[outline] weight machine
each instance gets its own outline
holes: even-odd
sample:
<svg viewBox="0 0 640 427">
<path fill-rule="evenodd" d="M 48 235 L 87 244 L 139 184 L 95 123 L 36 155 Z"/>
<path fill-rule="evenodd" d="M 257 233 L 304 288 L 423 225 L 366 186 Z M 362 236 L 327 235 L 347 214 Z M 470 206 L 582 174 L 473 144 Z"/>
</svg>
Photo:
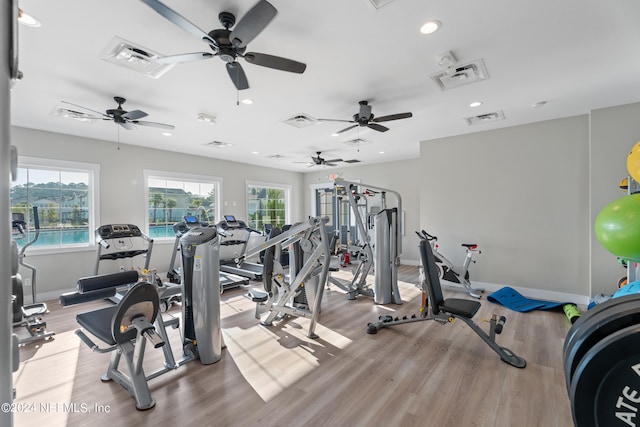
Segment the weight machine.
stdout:
<svg viewBox="0 0 640 427">
<path fill-rule="evenodd" d="M 190 361 L 198 359 L 204 364 L 212 364 L 220 360 L 224 345 L 220 327 L 219 240 L 215 228 L 191 229 L 181 237 L 182 264 L 184 268 L 181 287 L 182 303 L 182 319 L 175 317 L 165 323 L 160 310 L 160 298 L 154 282 L 138 281 L 138 271 L 128 271 L 92 276 L 78 280 L 76 292 L 60 295 L 60 304 L 66 306 L 115 296 L 118 287 L 134 283 L 116 305 L 78 314 L 75 319 L 84 329 L 104 343 L 108 347 L 101 348 L 81 329 L 76 330 L 76 335 L 94 352 L 112 354 L 106 373 L 101 377 L 102 381 L 116 380 L 136 401 L 136 408 L 140 410 L 150 409 L 156 405 L 148 386 L 148 381 L 177 368 Z M 144 373 L 143 362 L 147 342 L 157 349 L 161 347 L 164 354 L 164 366 L 148 375 Z M 170 345 L 166 330 L 170 326 L 175 329 L 181 327 L 183 357 L 176 361 Z M 126 373 L 118 369 L 122 357 L 128 366 Z"/>
<path fill-rule="evenodd" d="M 181 277 L 181 267 L 176 266 L 176 257 L 180 250 L 180 238 L 191 229 L 210 226 L 206 223 L 202 223 L 194 215 L 188 215 L 183 217 L 183 221 L 173 224 L 173 230 L 176 237 L 170 262 L 169 270 L 167 274 L 167 278 L 172 283 L 180 283 Z M 221 292 L 230 289 L 236 288 L 240 286 L 249 284 L 249 279 L 235 274 L 219 271 Z"/>
<path fill-rule="evenodd" d="M 360 294 L 373 297 L 376 304 L 402 304 L 397 279 L 400 262 L 399 256 L 402 250 L 401 221 L 402 204 L 400 194 L 395 191 L 360 183 L 342 180 L 336 180 L 334 186 L 345 187 L 351 209 L 354 214 L 358 231 L 364 240 L 363 245 L 356 261 L 358 261 L 353 273 L 351 284 L 345 287 L 338 283 L 331 281 L 347 291 L 349 299 L 355 299 Z M 376 212 L 369 211 L 366 202 L 366 197 L 380 196 L 380 207 Z M 367 286 L 367 277 L 372 267 L 374 268 L 375 278 L 373 291 Z M 395 206 L 388 207 L 387 194 L 394 195 L 396 202 Z M 364 201 L 364 212 L 360 201 Z"/>
<path fill-rule="evenodd" d="M 315 328 L 319 316 L 323 291 L 327 282 L 331 256 L 326 225 L 328 218 L 314 217 L 303 223 L 296 224 L 282 234 L 276 227 L 272 231 L 272 237 L 261 245 L 245 252 L 244 257 L 251 257 L 265 250 L 264 260 L 263 291 L 255 289 L 250 290 L 249 295 L 256 304 L 256 318 L 260 318 L 261 314 L 268 312 L 268 316 L 260 323 L 266 326 L 271 326 L 274 320 L 282 318 L 287 315 L 312 319 L 306 336 L 316 339 Z M 282 247 L 289 247 L 289 276 L 288 281 L 281 260 Z M 243 262 L 243 256 L 236 261 Z"/>
</svg>

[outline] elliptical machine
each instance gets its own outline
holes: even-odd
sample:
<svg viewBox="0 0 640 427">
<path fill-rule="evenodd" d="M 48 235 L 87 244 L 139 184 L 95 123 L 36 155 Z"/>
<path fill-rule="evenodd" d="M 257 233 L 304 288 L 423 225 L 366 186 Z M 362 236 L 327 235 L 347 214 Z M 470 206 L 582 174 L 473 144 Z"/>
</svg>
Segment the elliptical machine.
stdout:
<svg viewBox="0 0 640 427">
<path fill-rule="evenodd" d="M 34 238 L 23 246 L 18 255 L 18 263 L 23 267 L 31 271 L 31 281 L 32 303 L 28 305 L 24 305 L 24 293 L 22 276 L 19 274 L 12 276 L 13 298 L 12 297 L 13 317 L 13 327 L 25 327 L 29 334 L 25 337 L 18 334 L 18 341 L 20 345 L 43 339 L 48 339 L 55 334 L 46 330 L 46 323 L 43 316 L 48 312 L 47 304 L 42 302 L 38 303 L 36 293 L 37 289 L 36 276 L 36 268 L 24 261 L 26 250 L 39 239 L 40 229 L 38 213 L 38 209 L 35 205 L 33 208 L 33 216 L 35 231 Z"/>
</svg>

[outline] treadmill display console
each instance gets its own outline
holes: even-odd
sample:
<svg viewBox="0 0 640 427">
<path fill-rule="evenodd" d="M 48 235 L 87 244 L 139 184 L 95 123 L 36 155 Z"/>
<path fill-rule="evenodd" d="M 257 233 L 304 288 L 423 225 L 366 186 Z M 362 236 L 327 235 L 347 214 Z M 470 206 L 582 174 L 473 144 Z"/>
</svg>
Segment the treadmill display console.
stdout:
<svg viewBox="0 0 640 427">
<path fill-rule="evenodd" d="M 103 239 L 112 239 L 128 237 L 138 237 L 142 236 L 142 232 L 136 225 L 128 224 L 114 224 L 112 225 L 107 225 L 99 226 L 96 230 L 96 235 Z"/>
<path fill-rule="evenodd" d="M 198 218 L 192 215 L 188 215 L 183 217 L 184 222 L 189 225 L 198 224 L 199 224 L 199 222 Z"/>
</svg>

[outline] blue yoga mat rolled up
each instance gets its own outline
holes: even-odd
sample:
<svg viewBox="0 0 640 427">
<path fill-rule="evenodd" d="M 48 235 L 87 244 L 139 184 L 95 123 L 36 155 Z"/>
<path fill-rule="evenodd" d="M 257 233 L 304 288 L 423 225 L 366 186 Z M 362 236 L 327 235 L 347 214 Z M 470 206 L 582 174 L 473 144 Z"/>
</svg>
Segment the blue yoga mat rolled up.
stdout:
<svg viewBox="0 0 640 427">
<path fill-rule="evenodd" d="M 546 310 L 569 304 L 568 302 L 559 302 L 531 299 L 525 297 L 512 288 L 510 287 L 504 287 L 487 296 L 487 300 L 491 302 L 503 305 L 512 310 L 520 312 L 526 312 L 534 310 Z"/>
</svg>

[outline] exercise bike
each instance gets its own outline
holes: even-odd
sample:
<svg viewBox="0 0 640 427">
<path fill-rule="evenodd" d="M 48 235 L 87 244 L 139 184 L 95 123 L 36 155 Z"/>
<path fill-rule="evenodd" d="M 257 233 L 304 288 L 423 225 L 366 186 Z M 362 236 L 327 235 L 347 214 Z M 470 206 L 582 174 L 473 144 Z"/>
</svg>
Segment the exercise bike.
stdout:
<svg viewBox="0 0 640 427">
<path fill-rule="evenodd" d="M 476 288 L 472 288 L 469 278 L 469 273 L 468 269 L 471 263 L 475 263 L 473 256 L 481 253 L 477 244 L 470 244 L 464 243 L 460 245 L 466 248 L 466 256 L 462 265 L 455 265 L 438 251 L 437 236 L 431 235 L 424 230 L 420 232 L 415 231 L 419 238 L 428 241 L 434 254 L 436 264 L 438 271 L 439 279 L 455 283 L 462 285 L 467 293 L 472 297 L 480 299 L 484 289 Z"/>
<path fill-rule="evenodd" d="M 18 335 L 18 341 L 21 346 L 38 340 L 49 340 L 55 333 L 46 330 L 46 323 L 43 316 L 49 312 L 46 303 L 40 303 L 36 302 L 36 268 L 24 261 L 26 249 L 35 243 L 39 239 L 40 230 L 38 213 L 38 209 L 35 205 L 33 208 L 33 217 L 35 229 L 35 233 L 34 238 L 23 246 L 18 255 L 18 263 L 23 267 L 31 271 L 32 304 L 24 305 L 24 293 L 22 277 L 18 274 L 12 276 L 12 285 L 13 327 L 24 327 L 28 331 L 29 335 L 25 337 Z"/>
</svg>

